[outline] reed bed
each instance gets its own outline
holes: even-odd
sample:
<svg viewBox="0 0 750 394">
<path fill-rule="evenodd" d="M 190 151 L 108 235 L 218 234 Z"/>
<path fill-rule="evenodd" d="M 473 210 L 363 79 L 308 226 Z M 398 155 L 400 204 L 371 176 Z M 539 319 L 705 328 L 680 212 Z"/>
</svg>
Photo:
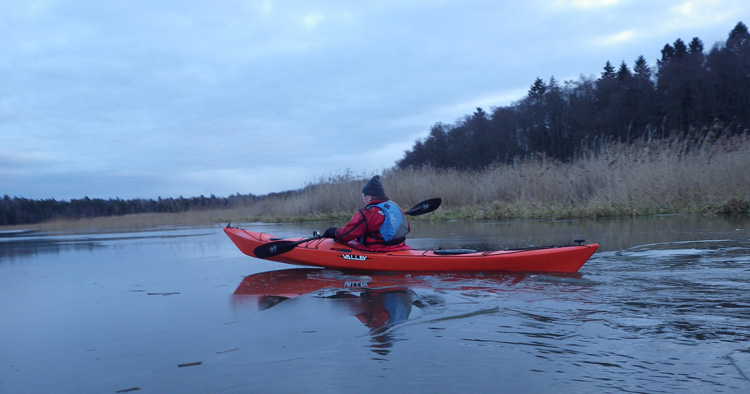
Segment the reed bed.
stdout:
<svg viewBox="0 0 750 394">
<path fill-rule="evenodd" d="M 561 219 L 587 217 L 635 216 L 659 214 L 708 213 L 747 214 L 750 210 L 750 135 L 745 133 L 737 136 L 699 139 L 679 136 L 651 141 L 638 141 L 632 144 L 602 143 L 591 149 L 582 150 L 577 160 L 569 163 L 560 162 L 541 156 L 496 166 L 480 171 L 465 171 L 427 168 L 385 170 L 381 175 L 387 194 L 405 209 L 425 199 L 439 196 L 444 200 L 441 208 L 433 213 L 411 220 L 442 220 L 465 219 L 488 220 L 519 219 Z M 347 173 L 320 179 L 296 191 L 268 196 L 244 205 L 222 210 L 194 211 L 177 214 L 148 214 L 119 217 L 56 221 L 35 226 L 44 230 L 69 230 L 73 228 L 112 228 L 119 230 L 165 225 L 199 225 L 208 223 L 245 222 L 344 221 L 362 204 L 361 188 L 372 175 Z"/>
<path fill-rule="evenodd" d="M 557 219 L 583 217 L 632 216 L 672 213 L 748 213 L 750 204 L 750 135 L 742 134 L 738 136 L 713 138 L 709 136 L 699 139 L 681 136 L 651 141 L 638 141 L 632 144 L 602 143 L 595 148 L 582 151 L 578 159 L 570 163 L 562 163 L 542 156 L 476 171 L 442 170 L 429 168 L 412 170 L 387 170 L 382 175 L 387 194 L 405 209 L 427 198 L 440 197 L 444 200 L 441 209 L 425 217 L 436 220 L 457 219 L 487 219 L 491 220 L 525 218 Z M 282 199 L 272 199 L 243 207 L 247 218 L 271 217 L 279 220 L 336 219 L 348 218 L 354 210 L 361 206 L 360 191 L 370 174 L 357 176 L 347 174 L 337 177 L 332 177 L 305 188 L 296 195 Z"/>
</svg>

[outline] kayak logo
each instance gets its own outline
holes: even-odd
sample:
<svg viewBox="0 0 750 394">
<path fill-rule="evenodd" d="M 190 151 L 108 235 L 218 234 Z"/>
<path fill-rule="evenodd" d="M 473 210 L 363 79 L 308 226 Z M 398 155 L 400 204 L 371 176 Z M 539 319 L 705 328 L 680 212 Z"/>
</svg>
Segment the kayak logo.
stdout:
<svg viewBox="0 0 750 394">
<path fill-rule="evenodd" d="M 343 254 L 342 257 L 347 260 L 365 261 L 367 258 L 367 256 L 363 255 L 359 255 Z"/>
<path fill-rule="evenodd" d="M 345 282 L 344 287 L 348 288 L 352 287 L 356 288 L 367 287 L 369 286 L 369 282 L 362 280 L 358 281 L 349 281 Z"/>
</svg>

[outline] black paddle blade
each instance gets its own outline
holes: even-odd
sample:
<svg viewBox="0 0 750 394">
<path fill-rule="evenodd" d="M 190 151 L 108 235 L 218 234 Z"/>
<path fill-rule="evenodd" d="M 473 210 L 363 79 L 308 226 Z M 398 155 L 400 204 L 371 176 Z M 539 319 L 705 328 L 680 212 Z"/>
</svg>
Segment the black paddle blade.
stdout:
<svg viewBox="0 0 750 394">
<path fill-rule="evenodd" d="M 299 245 L 316 239 L 321 238 L 321 236 L 310 237 L 299 241 L 277 241 L 258 246 L 254 249 L 253 254 L 258 258 L 265 259 L 289 252 Z"/>
<path fill-rule="evenodd" d="M 435 210 L 440 206 L 441 202 L 441 198 L 433 198 L 419 203 L 404 213 L 411 216 L 417 216 L 429 213 Z"/>
<path fill-rule="evenodd" d="M 279 255 L 290 251 L 300 244 L 300 242 L 286 241 L 279 241 L 261 245 L 255 248 L 253 254 L 258 258 L 265 259 Z"/>
</svg>

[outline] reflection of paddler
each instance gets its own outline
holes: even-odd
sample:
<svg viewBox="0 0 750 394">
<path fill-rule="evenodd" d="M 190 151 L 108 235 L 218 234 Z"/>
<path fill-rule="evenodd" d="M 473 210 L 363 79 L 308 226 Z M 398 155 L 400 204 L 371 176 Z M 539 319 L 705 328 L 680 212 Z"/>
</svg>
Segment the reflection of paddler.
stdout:
<svg viewBox="0 0 750 394">
<path fill-rule="evenodd" d="M 372 351 L 383 356 L 389 353 L 394 341 L 393 333 L 388 330 L 395 325 L 407 320 L 417 297 L 415 293 L 403 287 L 362 291 L 359 297 L 351 298 L 349 306 L 357 319 L 370 329 L 370 333 L 372 340 Z"/>
<path fill-rule="evenodd" d="M 360 297 L 353 298 L 350 307 L 358 319 L 369 328 L 376 329 L 389 326 L 407 320 L 411 312 L 412 304 L 416 297 L 414 293 L 404 288 L 397 288 L 393 289 L 373 290 L 364 291 Z"/>
</svg>

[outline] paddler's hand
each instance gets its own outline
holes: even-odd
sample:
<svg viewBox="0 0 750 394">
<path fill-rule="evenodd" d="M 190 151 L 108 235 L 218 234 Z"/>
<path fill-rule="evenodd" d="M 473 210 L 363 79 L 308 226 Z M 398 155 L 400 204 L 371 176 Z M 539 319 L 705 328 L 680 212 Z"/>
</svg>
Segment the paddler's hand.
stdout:
<svg viewBox="0 0 750 394">
<path fill-rule="evenodd" d="M 328 227 L 330 228 L 326 229 L 323 235 L 323 237 L 328 238 L 335 238 L 337 228 L 335 227 Z"/>
</svg>

